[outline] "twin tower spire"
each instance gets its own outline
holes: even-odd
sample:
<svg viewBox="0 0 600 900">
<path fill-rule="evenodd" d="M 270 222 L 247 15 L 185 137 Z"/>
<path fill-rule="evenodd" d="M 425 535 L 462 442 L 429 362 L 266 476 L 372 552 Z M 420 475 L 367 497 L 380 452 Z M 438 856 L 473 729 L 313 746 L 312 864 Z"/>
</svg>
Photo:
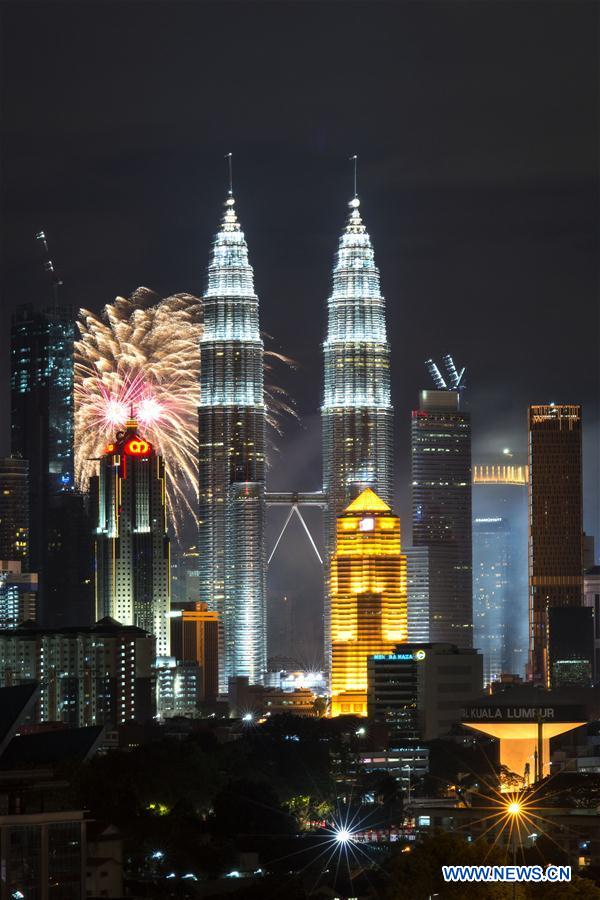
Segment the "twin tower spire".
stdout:
<svg viewBox="0 0 600 900">
<path fill-rule="evenodd" d="M 229 154 L 230 180 L 222 222 L 213 242 L 204 297 L 204 329 L 201 341 L 201 374 L 199 416 L 199 550 L 201 598 L 219 613 L 222 633 L 220 691 L 227 691 L 229 677 L 247 676 L 252 684 L 262 682 L 266 668 L 266 568 L 265 527 L 267 502 L 265 448 L 266 412 L 263 379 L 263 345 L 259 328 L 258 304 L 245 236 L 236 215 Z M 333 273 L 333 289 L 328 302 L 328 328 L 324 348 L 324 394 L 322 412 L 326 560 L 335 548 L 335 519 L 364 486 L 371 486 L 387 504 L 392 502 L 393 460 L 389 357 L 384 304 L 371 242 L 360 214 L 355 167 L 355 192 L 341 237 Z M 329 605 L 327 588 L 324 607 L 325 664 L 328 669 Z"/>
</svg>

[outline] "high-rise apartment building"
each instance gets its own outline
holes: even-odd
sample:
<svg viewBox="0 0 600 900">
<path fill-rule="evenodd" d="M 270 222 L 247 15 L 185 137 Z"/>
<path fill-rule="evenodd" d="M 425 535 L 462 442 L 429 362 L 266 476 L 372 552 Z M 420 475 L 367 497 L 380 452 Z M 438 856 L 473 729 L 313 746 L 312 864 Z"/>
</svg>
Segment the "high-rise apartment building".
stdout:
<svg viewBox="0 0 600 900">
<path fill-rule="evenodd" d="M 10 457 L 0 459 L 0 559 L 20 560 L 24 568 L 28 566 L 29 546 L 29 487 L 28 460 Z"/>
<path fill-rule="evenodd" d="M 573 404 L 551 404 L 529 406 L 529 571 L 530 647 L 528 674 L 533 683 L 549 685 L 551 670 L 549 628 L 549 610 L 555 607 L 578 607 L 583 605 L 583 547 L 582 434 L 581 406 Z"/>
<path fill-rule="evenodd" d="M 221 226 L 214 241 L 208 272 L 208 283 L 203 299 L 204 327 L 201 343 L 201 373 L 199 419 L 199 524 L 198 563 L 201 600 L 218 613 L 222 634 L 222 651 L 220 655 L 220 690 L 225 694 L 230 676 L 247 676 L 252 684 L 262 682 L 266 668 L 265 437 L 266 415 L 263 384 L 263 344 L 259 329 L 259 310 L 247 245 L 235 212 L 234 197 L 229 193 Z"/>
<path fill-rule="evenodd" d="M 98 618 L 110 617 L 125 625 L 138 627 L 156 636 L 157 656 L 168 656 L 170 644 L 168 614 L 170 610 L 170 559 L 166 520 L 165 487 L 165 465 L 162 458 L 138 432 L 137 422 L 132 418 L 101 456 L 96 501 L 96 609 Z"/>
<path fill-rule="evenodd" d="M 367 660 L 370 655 L 391 653 L 398 642 L 407 641 L 407 604 L 406 559 L 401 552 L 400 519 L 392 514 L 391 507 L 367 487 L 338 517 L 336 549 L 331 562 L 331 677 L 332 715 L 350 714 L 367 715 Z"/>
<path fill-rule="evenodd" d="M 11 629 L 26 621 L 35 622 L 37 618 L 37 598 L 38 578 L 36 574 L 22 572 L 21 562 L 17 560 L 0 560 L 0 629 Z"/>
<path fill-rule="evenodd" d="M 67 488 L 73 483 L 73 346 L 75 335 L 75 313 L 71 307 L 57 305 L 36 311 L 30 304 L 18 307 L 12 318 L 11 339 L 11 453 L 29 461 L 30 539 L 31 568 L 38 571 L 43 562 L 47 499 L 50 492 Z"/>
<path fill-rule="evenodd" d="M 133 719 L 143 722 L 151 719 L 155 713 L 152 664 L 155 654 L 155 639 L 141 629 L 120 624 L 106 617 L 94 625 L 83 628 L 47 629 L 30 623 L 12 630 L 0 630 L 0 687 L 9 687 L 33 681 L 40 683 L 40 696 L 35 715 L 36 722 L 59 722 L 75 727 L 103 724 L 113 727 Z"/>
<path fill-rule="evenodd" d="M 380 279 L 370 238 L 359 212 L 360 201 L 356 196 L 350 202 L 350 214 L 341 236 L 333 272 L 333 289 L 328 302 L 328 327 L 324 346 L 324 395 L 322 411 L 323 457 L 323 489 L 328 499 L 325 524 L 326 567 L 336 549 L 336 519 L 361 489 L 369 485 L 386 504 L 393 503 L 393 412 L 390 388 L 390 349 L 386 333 L 385 302 L 380 290 Z M 325 669 L 330 668 L 329 597 L 326 589 L 325 616 Z"/>
<path fill-rule="evenodd" d="M 443 631 L 445 640 L 464 648 L 472 646 L 472 535 L 471 512 L 471 427 L 469 414 L 460 408 L 460 392 L 452 390 L 423 390 L 420 395 L 420 407 L 412 413 L 411 450 L 413 529 L 413 548 L 442 548 L 443 561 L 429 572 L 439 572 L 444 588 L 434 592 L 441 605 L 436 609 L 431 608 L 431 597 L 428 612 L 430 623 L 435 623 L 436 631 L 430 630 L 429 641 L 439 641 Z"/>
</svg>

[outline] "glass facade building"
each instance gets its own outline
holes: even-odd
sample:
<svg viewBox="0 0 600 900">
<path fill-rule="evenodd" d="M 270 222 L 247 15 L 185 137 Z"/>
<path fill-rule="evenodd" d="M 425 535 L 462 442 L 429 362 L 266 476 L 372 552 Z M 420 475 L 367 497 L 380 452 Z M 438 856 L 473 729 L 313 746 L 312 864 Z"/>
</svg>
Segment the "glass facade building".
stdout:
<svg viewBox="0 0 600 900">
<path fill-rule="evenodd" d="M 204 328 L 201 340 L 201 364 L 199 418 L 199 530 L 198 559 L 200 599 L 219 614 L 221 630 L 221 651 L 219 655 L 219 688 L 226 694 L 229 677 L 247 676 L 251 683 L 261 683 L 266 669 L 265 437 L 266 416 L 263 381 L 263 344 L 259 329 L 259 309 L 245 238 L 236 216 L 234 198 L 229 195 L 220 229 L 214 240 L 208 271 L 207 287 L 203 298 Z"/>
<path fill-rule="evenodd" d="M 501 662 L 501 671 L 524 677 L 529 645 L 528 610 L 528 513 L 527 494 L 528 472 L 526 465 L 473 465 L 473 486 L 472 490 L 474 523 L 473 544 L 474 640 L 475 645 L 485 653 L 486 628 L 485 621 L 496 601 L 501 603 L 504 640 L 504 650 Z M 500 582 L 504 582 L 501 571 L 506 572 L 506 586 L 501 588 Z M 498 542 L 493 539 L 494 529 L 499 529 Z M 490 590 L 497 597 L 495 602 L 490 598 Z M 486 682 L 490 673 L 486 665 Z"/>
<path fill-rule="evenodd" d="M 393 503 L 393 413 L 390 388 L 390 349 L 386 334 L 385 301 L 380 290 L 380 279 L 370 238 L 359 212 L 359 201 L 356 196 L 350 203 L 350 214 L 341 236 L 333 272 L 333 289 L 328 301 L 328 327 L 324 346 L 324 394 L 322 410 L 323 468 L 323 488 L 328 500 L 325 524 L 326 567 L 336 547 L 336 520 L 348 504 L 363 488 L 370 486 L 387 505 Z M 329 595 L 326 589 L 325 618 L 325 669 L 330 670 L 331 660 Z"/>
<path fill-rule="evenodd" d="M 469 414 L 460 408 L 460 393 L 448 390 L 421 390 L 419 409 L 412 412 L 411 449 L 413 531 L 413 547 L 442 548 L 439 561 L 443 570 L 440 574 L 443 586 L 442 605 L 434 611 L 428 610 L 430 623 L 435 622 L 435 633 L 430 628 L 429 641 L 445 640 L 464 648 L 471 647 L 473 638 L 471 483 L 471 427 Z"/>
<path fill-rule="evenodd" d="M 509 623 L 507 619 L 511 609 L 510 583 L 511 557 L 510 553 L 511 533 L 507 520 L 500 517 L 479 517 L 474 519 L 473 540 L 473 593 L 474 644 L 484 656 L 484 684 L 499 680 L 501 673 L 511 671 L 508 667 L 508 637 Z"/>
<path fill-rule="evenodd" d="M 22 305 L 13 314 L 11 333 L 11 436 L 12 452 L 32 461 L 35 457 L 36 443 L 41 442 L 39 452 L 43 454 L 44 471 L 51 486 L 60 489 L 73 483 L 73 347 L 75 336 L 75 310 L 69 306 L 53 306 L 41 311 L 34 310 L 31 305 Z"/>
<path fill-rule="evenodd" d="M 40 574 L 40 613 L 43 620 L 52 618 L 46 605 L 44 573 L 47 552 L 46 538 L 49 516 L 49 498 L 54 493 L 72 489 L 73 483 L 73 350 L 75 335 L 75 311 L 71 306 L 55 304 L 40 311 L 28 303 L 17 308 L 12 318 L 11 331 L 11 453 L 29 462 L 29 567 Z"/>
</svg>

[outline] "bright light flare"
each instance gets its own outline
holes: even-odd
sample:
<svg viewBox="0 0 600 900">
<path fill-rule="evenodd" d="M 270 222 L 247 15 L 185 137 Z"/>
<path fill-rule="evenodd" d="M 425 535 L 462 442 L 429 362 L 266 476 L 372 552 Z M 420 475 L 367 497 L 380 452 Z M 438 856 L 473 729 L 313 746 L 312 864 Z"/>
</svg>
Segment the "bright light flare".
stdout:
<svg viewBox="0 0 600 900">
<path fill-rule="evenodd" d="M 353 833 L 346 828 L 340 828 L 334 831 L 335 840 L 341 843 L 347 843 L 353 840 Z"/>
<path fill-rule="evenodd" d="M 516 816 L 520 815 L 522 809 L 522 805 L 520 801 L 512 801 L 507 804 L 506 811 L 512 816 Z"/>
<path fill-rule="evenodd" d="M 104 411 L 104 420 L 108 426 L 117 427 L 124 425 L 128 417 L 128 411 L 126 405 L 117 398 L 111 397 L 106 404 Z"/>
<path fill-rule="evenodd" d="M 136 416 L 141 425 L 151 426 L 158 422 L 166 416 L 166 408 L 158 402 L 154 396 L 146 396 L 142 398 L 135 411 Z"/>
</svg>

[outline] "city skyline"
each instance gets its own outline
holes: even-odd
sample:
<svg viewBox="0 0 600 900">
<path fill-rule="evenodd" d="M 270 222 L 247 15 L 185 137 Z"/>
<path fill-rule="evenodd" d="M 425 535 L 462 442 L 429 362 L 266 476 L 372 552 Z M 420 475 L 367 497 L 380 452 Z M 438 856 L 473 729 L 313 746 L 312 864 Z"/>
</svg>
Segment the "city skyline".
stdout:
<svg viewBox="0 0 600 900">
<path fill-rule="evenodd" d="M 477 895 L 560 896 L 600 898 L 600 307 L 598 299 L 600 230 L 600 5 L 584 0 L 548 3 L 415 0 L 227 0 L 8 0 L 0 5 L 0 695 L 0 897 L 263 897 L 401 900 L 470 895 L 468 881 Z"/>
<path fill-rule="evenodd" d="M 111 93 L 110 120 L 121 124 L 117 145 L 93 112 L 94 101 L 115 84 L 112 72 L 103 88 L 84 66 L 81 85 L 91 87 L 90 105 L 81 106 L 78 87 L 65 80 L 60 68 L 51 68 L 61 102 L 78 110 L 72 124 L 80 138 L 75 159 L 63 117 L 48 118 L 55 95 L 42 106 L 28 83 L 13 86 L 23 102 L 6 110 L 17 136 L 40 120 L 48 130 L 25 159 L 12 139 L 6 145 L 13 186 L 6 196 L 6 223 L 12 223 L 3 262 L 4 312 L 21 300 L 47 306 L 57 276 L 49 281 L 34 236 L 44 228 L 65 301 L 95 311 L 144 283 L 160 297 L 180 290 L 202 296 L 206 251 L 227 182 L 224 155 L 233 150 L 236 193 L 251 240 L 263 328 L 298 364 L 297 372 L 284 372 L 282 382 L 296 401 L 301 423 L 289 422 L 269 470 L 269 490 L 320 489 L 321 344 L 324 338 L 332 243 L 343 225 L 342 210 L 354 189 L 352 155 L 358 154 L 358 189 L 383 276 L 389 341 L 393 349 L 391 380 L 395 425 L 395 503 L 410 547 L 410 415 L 416 392 L 428 384 L 424 361 L 452 351 L 468 370 L 468 400 L 473 419 L 473 462 L 498 464 L 506 447 L 517 465 L 527 461 L 527 405 L 547 401 L 583 403 L 585 531 L 599 533 L 596 390 L 593 328 L 583 329 L 578 342 L 559 340 L 563 298 L 567 295 L 573 316 L 593 318 L 593 249 L 597 226 L 588 183 L 595 177 L 589 114 L 594 99 L 585 55 L 578 51 L 588 33 L 583 15 L 546 22 L 545 44 L 529 52 L 538 29 L 535 15 L 513 11 L 501 18 L 490 10 L 476 22 L 462 11 L 443 13 L 446 37 L 430 32 L 425 14 L 408 8 L 388 15 L 402 28 L 381 34 L 381 11 L 366 19 L 365 30 L 393 43 L 411 80 L 398 91 L 398 121 L 388 115 L 379 86 L 398 76 L 389 55 L 366 51 L 372 66 L 347 74 L 354 90 L 342 91 L 323 75 L 346 55 L 344 35 L 352 23 L 318 11 L 321 30 L 307 89 L 325 92 L 315 107 L 315 128 L 299 116 L 306 92 L 293 89 L 285 66 L 281 72 L 290 104 L 275 118 L 272 95 L 249 91 L 245 100 L 224 96 L 221 84 L 212 80 L 210 93 L 169 41 L 161 84 L 141 82 L 124 57 L 124 84 L 155 87 L 149 138 L 140 142 L 137 127 L 148 118 L 143 105 L 129 123 L 132 93 Z M 269 571 L 268 598 L 294 593 L 308 624 L 320 616 L 321 572 L 305 540 L 283 541 Z M 259 35 L 262 13 L 240 14 L 229 29 L 232 79 L 248 61 L 247 38 Z M 99 25 L 118 55 L 139 23 L 125 11 L 118 24 L 110 15 Z M 205 103 L 212 127 L 207 135 L 200 120 L 181 117 L 182 104 L 192 93 Z M 491 62 L 476 82 L 469 76 L 480 54 L 469 36 L 481 33 Z M 308 625 L 297 634 L 303 657 L 311 656 L 321 640 Z M 583 140 L 564 148 L 552 129 L 568 120 Z M 26 54 L 34 73 L 47 57 L 35 34 Z M 204 17 L 190 9 L 173 26 L 179 42 L 187 40 L 183 23 L 193 26 Z M 426 34 L 431 44 L 426 66 L 416 53 L 409 35 Z M 266 517 L 267 551 L 273 546 L 280 526 L 276 509 Z M 320 544 L 321 513 L 308 508 L 305 520 Z M 479 122 L 481 99 L 495 96 L 494 118 Z M 25 38 L 20 17 L 14 12 L 12 53 Z M 439 74 L 443 71 L 449 90 L 444 110 L 437 103 Z M 300 44 L 314 34 L 308 10 L 296 37 Z M 58 17 L 47 20 L 48 33 L 75 25 Z M 495 65 L 508 47 L 513 59 L 510 73 Z M 151 10 L 142 27 L 152 44 L 155 24 Z M 574 76 L 567 83 L 556 74 L 561 59 Z M 494 139 L 480 153 L 473 150 L 482 132 Z M 211 65 L 216 51 L 209 47 L 200 71 Z M 222 14 L 211 9 L 205 21 L 218 25 Z M 533 106 L 541 112 L 538 120 L 522 122 Z M 369 111 L 359 123 L 354 115 L 357 103 Z M 68 45 L 75 64 L 83 62 L 76 45 Z M 518 365 L 507 364 L 508 345 Z"/>
<path fill-rule="evenodd" d="M 307 430 L 290 425 L 270 478 L 272 489 L 288 489 L 293 466 L 307 489 L 316 489 L 319 457 L 320 344 L 324 337 L 332 244 L 344 220 L 340 211 L 352 194 L 351 154 L 358 153 L 359 190 L 384 279 L 389 333 L 395 356 L 392 378 L 396 429 L 396 510 L 406 522 L 410 507 L 406 451 L 415 392 L 427 384 L 422 361 L 452 351 L 468 368 L 472 410 L 479 410 L 473 461 L 505 446 L 526 454 L 526 405 L 537 402 L 579 402 L 585 407 L 586 531 L 600 531 L 596 491 L 597 388 L 593 326 L 583 330 L 577 341 L 560 344 L 561 314 L 566 296 L 573 316 L 595 322 L 596 263 L 597 88 L 592 61 L 593 11 L 556 9 L 545 22 L 543 42 L 535 10 L 526 5 L 471 11 L 455 4 L 439 12 L 439 27 L 433 28 L 424 3 L 377 8 L 363 21 L 358 10 L 340 18 L 334 9 L 306 7 L 293 34 L 285 31 L 285 12 L 253 2 L 252 10 L 184 7 L 170 23 L 166 43 L 159 9 L 150 6 L 141 20 L 135 8 L 109 8 L 98 24 L 98 44 L 87 48 L 77 37 L 86 10 L 66 13 L 57 5 L 38 10 L 35 29 L 29 29 L 25 9 L 3 7 L 6 70 L 5 83 L 3 313 L 48 291 L 35 235 L 44 228 L 69 301 L 95 310 L 143 284 L 165 297 L 179 291 L 202 294 L 206 253 L 226 184 L 224 153 L 234 152 L 236 193 L 251 243 L 264 328 L 301 368 L 285 377 Z M 206 28 L 229 35 L 227 79 L 210 78 L 223 64 L 219 47 L 211 42 L 193 65 L 192 36 Z M 165 62 L 158 70 L 146 64 L 139 69 L 129 50 L 140 41 Z M 363 33 L 365 66 L 347 67 L 357 33 Z M 109 45 L 119 65 L 96 77 L 105 60 L 94 48 Z M 269 33 L 277 35 L 257 67 L 251 51 Z M 292 74 L 310 45 L 312 64 L 297 84 Z M 396 115 L 391 115 L 382 85 L 396 84 Z M 254 72 L 247 91 L 232 92 L 229 84 L 246 84 L 248 70 Z M 504 347 L 510 342 L 517 365 L 508 365 Z M 0 383 L 6 370 L 6 348 L 0 350 Z M 312 97 L 312 121 L 306 118 L 305 97 Z M 345 72 L 346 83 L 329 78 L 331 71 Z M 267 76 L 275 65 L 281 76 L 275 84 Z M 57 58 L 50 50 L 59 43 L 67 49 Z M 18 78 L 25 58 L 30 77 Z M 9 453 L 4 432 L 0 455 Z"/>
</svg>

